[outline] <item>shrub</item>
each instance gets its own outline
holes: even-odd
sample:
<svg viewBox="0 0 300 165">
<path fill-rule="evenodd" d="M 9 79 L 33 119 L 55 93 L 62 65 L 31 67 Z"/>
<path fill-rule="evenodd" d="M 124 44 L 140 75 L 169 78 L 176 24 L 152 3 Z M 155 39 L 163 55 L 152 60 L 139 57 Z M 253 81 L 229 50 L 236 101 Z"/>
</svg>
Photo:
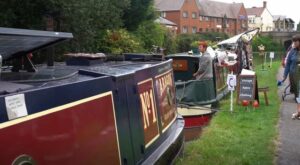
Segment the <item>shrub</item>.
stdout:
<svg viewBox="0 0 300 165">
<path fill-rule="evenodd" d="M 102 48 L 107 52 L 114 54 L 118 54 L 132 52 L 139 52 L 143 51 L 143 49 L 138 38 L 131 34 L 127 31 L 124 29 L 121 29 L 117 30 L 107 30 L 103 40 L 103 43 Z"/>
<path fill-rule="evenodd" d="M 253 51 L 258 51 L 258 46 L 262 44 L 263 45 L 265 46 L 265 51 L 284 51 L 284 49 L 283 45 L 282 45 L 277 42 L 273 41 L 273 39 L 269 36 L 256 36 L 252 41 L 252 45 Z"/>
<path fill-rule="evenodd" d="M 191 46 L 194 41 L 199 41 L 200 37 L 200 35 L 198 34 L 180 34 L 179 36 L 178 34 L 176 41 L 177 39 L 177 51 L 180 52 L 186 52 L 192 49 L 192 46 Z"/>
<path fill-rule="evenodd" d="M 161 47 L 163 46 L 164 38 L 164 31 L 159 24 L 152 21 L 146 21 L 139 25 L 139 26 L 135 34 L 139 38 L 142 43 L 143 47 L 147 50 L 150 50 L 152 47 L 152 45 L 160 46 Z"/>
<path fill-rule="evenodd" d="M 168 29 L 164 28 L 164 38 L 162 47 L 165 48 L 165 54 L 169 54 L 176 53 L 176 48 L 177 44 L 176 43 L 176 39 L 175 35 L 171 33 Z"/>
<path fill-rule="evenodd" d="M 197 47 L 198 47 L 198 41 L 204 40 L 208 42 L 209 46 L 212 46 L 216 44 L 217 43 L 216 39 L 221 38 L 221 40 L 227 39 L 228 37 L 229 36 L 223 33 L 209 32 L 211 33 L 191 34 L 184 34 L 178 35 L 177 40 L 177 48 L 178 52 L 186 52 Z"/>
</svg>

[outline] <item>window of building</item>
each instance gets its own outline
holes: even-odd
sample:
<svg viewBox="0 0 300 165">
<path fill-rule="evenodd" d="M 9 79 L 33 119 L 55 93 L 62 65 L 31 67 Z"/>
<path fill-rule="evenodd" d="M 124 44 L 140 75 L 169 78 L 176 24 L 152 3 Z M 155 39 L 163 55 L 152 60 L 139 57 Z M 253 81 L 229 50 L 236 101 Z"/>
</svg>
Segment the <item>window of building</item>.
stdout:
<svg viewBox="0 0 300 165">
<path fill-rule="evenodd" d="M 203 16 L 199 16 L 199 20 L 202 21 L 203 21 Z"/>
<path fill-rule="evenodd" d="M 201 28 L 199 28 L 199 32 L 203 32 L 203 29 Z"/>
<path fill-rule="evenodd" d="M 188 12 L 186 11 L 183 12 L 183 17 L 186 18 L 188 18 Z"/>
<path fill-rule="evenodd" d="M 209 17 L 205 17 L 205 20 L 208 21 L 209 21 Z"/>
<path fill-rule="evenodd" d="M 197 28 L 195 27 L 192 28 L 192 33 L 196 33 L 197 32 Z"/>
<path fill-rule="evenodd" d="M 161 17 L 165 18 L 166 16 L 166 12 L 164 11 L 162 12 L 161 13 Z"/>
<path fill-rule="evenodd" d="M 182 33 L 188 33 L 188 27 L 187 26 L 183 26 L 182 31 Z"/>
<path fill-rule="evenodd" d="M 192 13 L 192 18 L 195 19 L 197 18 L 197 13 L 195 12 Z"/>
</svg>

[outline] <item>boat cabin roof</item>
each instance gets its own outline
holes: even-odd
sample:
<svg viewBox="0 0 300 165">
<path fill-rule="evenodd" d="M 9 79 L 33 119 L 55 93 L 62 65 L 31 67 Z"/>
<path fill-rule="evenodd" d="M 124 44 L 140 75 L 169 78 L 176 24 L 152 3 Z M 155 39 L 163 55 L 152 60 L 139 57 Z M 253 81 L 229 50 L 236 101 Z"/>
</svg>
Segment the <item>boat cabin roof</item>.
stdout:
<svg viewBox="0 0 300 165">
<path fill-rule="evenodd" d="M 74 60 L 80 64 L 85 62 L 92 63 L 89 65 L 68 65 L 64 62 L 56 63 L 52 68 L 44 64 L 39 65 L 35 65 L 36 69 L 36 72 L 30 72 L 22 70 L 15 72 L 12 71 L 12 66 L 5 66 L 1 67 L 0 78 L 0 94 L 7 94 L 33 88 L 53 86 L 88 80 L 98 77 L 110 76 L 118 79 L 134 73 L 134 72 L 167 62 L 157 61 L 104 61 L 103 59 L 99 60 L 99 57 L 106 56 L 102 54 L 96 54 L 93 56 L 86 54 L 68 54 L 69 58 Z M 70 33 L 52 32 L 5 28 L 0 28 L 0 54 L 4 60 L 9 60 L 41 49 L 72 38 L 74 36 Z"/>
<path fill-rule="evenodd" d="M 4 60 L 6 60 L 12 58 L 16 56 L 26 55 L 27 53 L 31 53 L 37 50 L 41 49 L 59 42 L 67 40 L 73 38 L 73 37 L 72 33 L 56 32 L 45 31 L 33 30 L 18 29 L 12 28 L 6 28 L 0 27 L 0 54 Z"/>
</svg>

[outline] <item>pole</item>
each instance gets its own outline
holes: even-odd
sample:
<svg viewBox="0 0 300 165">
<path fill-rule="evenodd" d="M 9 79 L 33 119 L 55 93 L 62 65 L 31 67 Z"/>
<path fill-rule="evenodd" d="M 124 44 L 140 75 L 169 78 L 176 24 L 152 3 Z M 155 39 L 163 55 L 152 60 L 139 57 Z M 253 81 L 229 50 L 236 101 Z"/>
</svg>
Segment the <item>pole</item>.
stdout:
<svg viewBox="0 0 300 165">
<path fill-rule="evenodd" d="M 233 113 L 233 90 L 231 90 L 231 97 L 230 101 L 231 99 L 230 104 L 230 112 Z M 231 75 L 233 75 L 233 71 L 231 71 Z"/>
<path fill-rule="evenodd" d="M 265 51 L 264 56 L 264 64 L 263 64 L 265 68 L 266 64 L 266 55 L 267 53 Z"/>
<path fill-rule="evenodd" d="M 272 66 L 272 57 L 270 60 L 270 69 Z"/>
</svg>

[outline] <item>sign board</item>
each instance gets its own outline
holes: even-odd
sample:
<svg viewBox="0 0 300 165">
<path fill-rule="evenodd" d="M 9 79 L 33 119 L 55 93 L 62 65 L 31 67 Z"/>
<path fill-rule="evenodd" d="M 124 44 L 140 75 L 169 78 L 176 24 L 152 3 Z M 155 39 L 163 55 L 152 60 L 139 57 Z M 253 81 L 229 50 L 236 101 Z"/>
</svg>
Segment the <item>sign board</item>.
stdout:
<svg viewBox="0 0 300 165">
<path fill-rule="evenodd" d="M 138 90 L 140 102 L 141 116 L 142 114 L 141 119 L 143 119 L 144 133 L 144 140 L 145 146 L 146 148 L 152 144 L 154 140 L 158 138 L 159 134 L 159 129 L 157 113 L 154 91 L 152 78 L 149 79 L 138 83 Z"/>
<path fill-rule="evenodd" d="M 248 100 L 250 101 L 255 99 L 256 81 L 256 76 L 254 75 L 240 75 L 239 78 L 238 85 L 238 89 L 237 93 L 238 95 L 237 99 L 240 100 Z"/>
<path fill-rule="evenodd" d="M 9 96 L 5 97 L 5 102 L 7 113 L 9 120 L 12 120 L 20 117 L 27 116 L 28 114 L 25 102 L 25 98 L 24 94 L 19 94 L 17 95 Z"/>
<path fill-rule="evenodd" d="M 236 75 L 230 74 L 227 76 L 227 83 L 229 92 L 230 91 L 234 91 L 234 89 L 236 85 Z"/>
<path fill-rule="evenodd" d="M 270 52 L 270 58 L 273 59 L 274 57 L 274 52 Z"/>
</svg>

